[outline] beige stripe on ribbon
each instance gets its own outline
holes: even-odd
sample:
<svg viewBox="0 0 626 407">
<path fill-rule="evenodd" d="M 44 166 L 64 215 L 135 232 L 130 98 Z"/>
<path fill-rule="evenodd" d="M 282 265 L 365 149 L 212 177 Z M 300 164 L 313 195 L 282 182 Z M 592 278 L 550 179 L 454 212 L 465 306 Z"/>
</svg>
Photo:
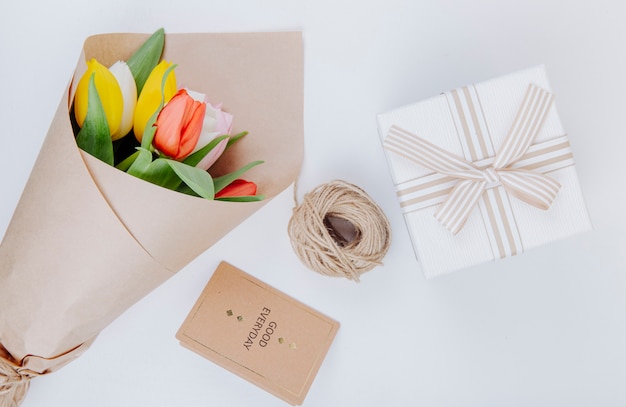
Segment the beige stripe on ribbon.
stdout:
<svg viewBox="0 0 626 407">
<path fill-rule="evenodd" d="M 478 103 L 478 98 L 474 86 L 470 87 L 466 87 L 462 88 L 463 92 L 474 127 L 474 133 L 475 137 L 474 141 L 478 141 L 478 150 L 480 154 L 478 158 L 484 158 L 493 155 L 488 148 L 487 143 L 491 141 L 488 133 L 486 124 L 483 120 L 482 111 L 478 114 L 477 112 L 480 107 Z"/>
<path fill-rule="evenodd" d="M 452 97 L 454 108 L 450 109 L 456 113 L 454 117 L 457 128 L 457 133 L 462 134 L 465 136 L 460 140 L 466 157 L 474 161 L 478 160 L 479 158 L 476 148 L 470 136 L 471 132 L 470 122 L 468 124 L 468 117 L 465 113 L 458 90 L 449 91 Z"/>
<path fill-rule="evenodd" d="M 505 257 L 522 251 L 521 241 L 506 193 L 541 209 L 548 209 L 559 191 L 560 185 L 544 173 L 572 164 L 572 156 L 566 136 L 545 142 L 532 145 L 545 120 L 553 101 L 552 93 L 530 84 L 504 143 L 495 156 L 488 157 L 482 156 L 490 150 L 491 142 L 488 130 L 480 118 L 484 118 L 479 99 L 474 87 L 449 92 L 451 110 L 467 160 L 455 155 L 416 135 L 395 125 L 391 127 L 384 142 L 385 149 L 407 158 L 432 171 L 432 174 L 397 185 L 398 196 L 405 214 L 434 204 L 440 204 L 434 216 L 455 235 L 461 230 L 475 207 L 478 203 L 491 229 L 492 243 L 498 257 Z"/>
<path fill-rule="evenodd" d="M 464 178 L 481 179 L 481 173 L 472 163 L 441 148 L 428 141 L 406 131 L 393 125 L 388 136 L 384 143 L 386 149 L 395 153 L 403 156 L 413 161 L 418 162 L 424 167 L 432 171 L 458 178 Z"/>
<path fill-rule="evenodd" d="M 473 162 L 496 155 L 492 144 L 491 139 L 478 94 L 474 85 L 450 91 L 445 94 L 449 102 L 448 104 L 451 110 L 453 119 L 457 128 L 457 133 L 459 134 L 465 157 Z"/>
<path fill-rule="evenodd" d="M 430 188 L 439 186 L 443 184 L 453 182 L 456 178 L 445 176 L 438 176 L 436 177 L 431 177 L 431 180 L 428 180 L 426 176 L 419 179 L 422 180 L 427 180 L 427 181 L 411 186 L 409 186 L 404 189 L 398 190 L 397 194 L 400 196 L 411 194 L 430 189 Z M 435 173 L 431 175 L 440 175 Z"/>
<path fill-rule="evenodd" d="M 506 138 L 493 164 L 494 168 L 501 169 L 506 167 L 520 158 L 529 148 L 542 126 L 553 101 L 554 98 L 552 94 L 534 85 L 530 85 L 526 93 L 517 117 Z"/>
<path fill-rule="evenodd" d="M 455 178 L 437 173 L 432 173 L 427 175 L 402 182 L 396 185 L 397 195 L 404 213 L 408 213 L 421 210 L 428 207 L 441 204 L 456 183 Z M 545 174 L 570 166 L 574 165 L 573 156 L 567 136 L 563 135 L 551 140 L 536 144 L 530 147 L 528 152 L 518 160 L 512 168 L 536 171 Z M 478 168 L 483 169 L 487 168 L 493 164 L 495 158 L 491 157 L 474 163 Z"/>
<path fill-rule="evenodd" d="M 510 216 L 511 209 L 506 192 L 503 188 L 498 188 L 493 190 L 492 189 L 497 205 L 498 221 L 502 222 L 493 226 L 500 228 L 503 234 L 503 242 L 505 245 L 505 250 L 500 253 L 500 258 L 511 256 L 523 251 L 517 229 L 514 224 L 512 216 Z"/>
<path fill-rule="evenodd" d="M 515 255 L 523 250 L 515 222 L 511 222 L 510 211 L 510 204 L 505 191 L 501 188 L 494 188 L 486 191 L 483 195 L 481 208 L 487 218 L 487 222 L 491 227 L 486 229 L 490 234 L 490 240 L 494 249 L 494 256 L 500 259 Z"/>
</svg>

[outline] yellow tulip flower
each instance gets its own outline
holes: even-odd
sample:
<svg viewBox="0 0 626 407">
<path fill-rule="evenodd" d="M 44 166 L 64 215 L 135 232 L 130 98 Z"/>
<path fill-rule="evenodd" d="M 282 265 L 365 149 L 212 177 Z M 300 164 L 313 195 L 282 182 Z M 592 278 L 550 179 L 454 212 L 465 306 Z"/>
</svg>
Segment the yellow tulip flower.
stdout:
<svg viewBox="0 0 626 407">
<path fill-rule="evenodd" d="M 92 74 L 94 74 L 94 81 L 107 121 L 111 136 L 117 133 L 121 124 L 123 109 L 123 96 L 119 85 L 113 74 L 104 66 L 94 59 L 87 61 L 87 70 L 81 78 L 77 86 L 74 101 L 74 109 L 75 115 L 78 125 L 82 127 L 87 114 L 89 81 Z"/>
<path fill-rule="evenodd" d="M 146 81 L 138 98 L 134 118 L 134 134 L 138 141 L 141 143 L 147 122 L 160 106 L 161 102 L 166 103 L 176 94 L 177 90 L 176 79 L 174 71 L 170 71 L 163 88 L 163 96 L 162 93 L 162 86 L 163 78 L 167 69 L 173 65 L 171 62 L 161 61 L 152 71 Z"/>
</svg>

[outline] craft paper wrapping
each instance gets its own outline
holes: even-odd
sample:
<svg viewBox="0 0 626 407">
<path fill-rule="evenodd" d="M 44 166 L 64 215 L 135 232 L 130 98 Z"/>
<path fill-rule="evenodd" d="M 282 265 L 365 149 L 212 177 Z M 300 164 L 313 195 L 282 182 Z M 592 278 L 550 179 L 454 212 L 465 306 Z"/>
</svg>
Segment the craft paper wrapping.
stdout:
<svg viewBox="0 0 626 407">
<path fill-rule="evenodd" d="M 248 135 L 229 149 L 216 166 L 213 175 L 229 172 L 257 159 L 266 161 L 246 174 L 266 197 L 265 201 L 244 203 L 211 201 L 185 195 L 144 182 L 107 165 L 78 149 L 75 142 L 68 112 L 73 85 L 64 94 L 19 203 L 0 247 L 0 407 L 22 397 L 27 388 L 28 378 L 55 370 L 84 351 L 102 329 L 125 310 L 195 258 L 293 182 L 300 168 L 303 150 L 303 74 L 301 33 L 174 34 L 166 35 L 163 59 L 176 63 L 179 85 L 206 93 L 213 102 L 223 102 L 223 109 L 235 115 L 234 132 L 249 131 Z M 97 35 L 87 39 L 74 76 L 74 85 L 85 69 L 85 60 L 94 57 L 107 67 L 119 59 L 126 60 L 148 36 L 138 34 Z"/>
<path fill-rule="evenodd" d="M 471 212 L 464 226 L 456 236 L 435 219 L 435 213 L 447 196 L 441 196 L 442 187 L 450 188 L 455 184 L 434 186 L 428 181 L 437 178 L 436 174 L 404 156 L 385 149 L 385 153 L 414 249 L 426 278 L 432 277 L 477 264 L 518 254 L 531 248 L 581 232 L 589 230 L 591 226 L 578 180 L 568 138 L 559 118 L 556 106 L 552 104 L 522 164 L 535 167 L 562 186 L 548 210 L 541 210 L 503 192 L 503 204 L 514 233 L 515 247 L 511 248 L 506 244 L 499 247 L 482 200 Z M 384 146 L 391 133 L 399 131 L 413 134 L 453 154 L 475 163 L 489 160 L 494 151 L 498 152 L 511 128 L 529 87 L 535 86 L 549 92 L 550 88 L 544 66 L 539 66 L 442 94 L 433 98 L 378 115 L 379 133 Z M 481 156 L 471 152 L 472 137 L 477 145 L 481 136 L 492 153 Z M 554 150 L 551 154 L 540 152 Z"/>
</svg>

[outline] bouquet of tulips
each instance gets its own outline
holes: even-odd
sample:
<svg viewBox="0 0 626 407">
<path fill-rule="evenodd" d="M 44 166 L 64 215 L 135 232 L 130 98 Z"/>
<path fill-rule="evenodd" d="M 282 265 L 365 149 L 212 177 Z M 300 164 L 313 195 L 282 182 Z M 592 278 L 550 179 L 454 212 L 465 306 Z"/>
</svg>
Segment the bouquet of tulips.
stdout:
<svg viewBox="0 0 626 407">
<path fill-rule="evenodd" d="M 244 132 L 231 137 L 233 116 L 221 109 L 221 105 L 211 105 L 206 95 L 189 89 L 178 89 L 174 70 L 176 65 L 164 60 L 159 62 L 164 46 L 164 30 L 156 31 L 127 61 L 117 61 L 108 69 L 94 58 L 87 61 L 87 69 L 78 83 L 74 97 L 73 122 L 80 128 L 75 130 L 77 143 L 80 148 L 103 161 L 139 178 L 164 187 L 204 198 L 243 201 L 254 201 L 262 199 L 263 195 L 256 195 L 257 185 L 253 182 L 242 180 L 238 176 L 263 161 L 254 161 L 232 173 L 213 179 L 207 171 L 230 145 L 248 133 Z"/>
<path fill-rule="evenodd" d="M 84 353 L 102 329 L 119 315 L 199 255 L 295 181 L 303 156 L 303 74 L 301 33 L 164 34 L 161 29 L 152 35 L 132 34 L 105 34 L 87 38 L 75 71 L 55 115 L 23 193 L 0 246 L 0 407 L 20 405 L 32 378 L 52 372 Z M 220 104 L 212 104 L 200 92 L 209 92 Z"/>
</svg>

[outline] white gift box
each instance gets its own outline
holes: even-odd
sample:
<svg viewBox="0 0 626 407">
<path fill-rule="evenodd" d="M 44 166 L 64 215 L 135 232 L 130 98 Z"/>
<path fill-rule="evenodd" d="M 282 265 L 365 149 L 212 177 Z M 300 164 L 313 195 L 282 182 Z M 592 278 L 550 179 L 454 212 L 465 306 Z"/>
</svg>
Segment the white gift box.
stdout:
<svg viewBox="0 0 626 407">
<path fill-rule="evenodd" d="M 519 254 L 528 249 L 592 229 L 579 184 L 568 138 L 559 119 L 544 67 L 540 66 L 450 91 L 429 99 L 378 115 L 379 131 L 397 194 L 417 257 L 427 279 L 466 267 Z"/>
</svg>

